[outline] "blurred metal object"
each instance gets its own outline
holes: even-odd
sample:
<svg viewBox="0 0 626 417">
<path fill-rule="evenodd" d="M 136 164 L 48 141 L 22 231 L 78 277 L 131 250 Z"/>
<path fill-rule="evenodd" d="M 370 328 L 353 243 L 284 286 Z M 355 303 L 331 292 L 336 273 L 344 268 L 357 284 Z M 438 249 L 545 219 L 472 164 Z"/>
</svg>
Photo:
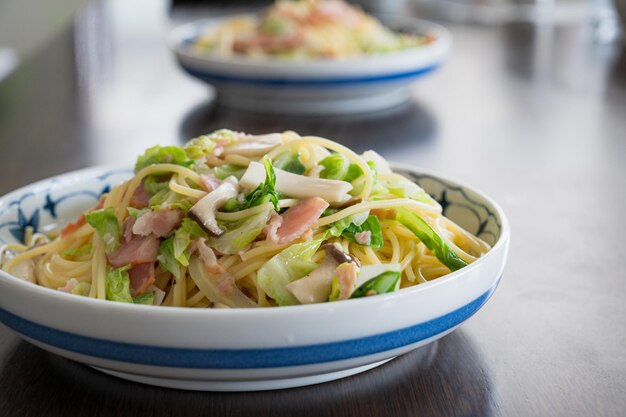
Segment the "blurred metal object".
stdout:
<svg viewBox="0 0 626 417">
<path fill-rule="evenodd" d="M 621 22 L 621 28 L 622 38 L 625 43 L 626 41 L 626 0 L 614 0 L 614 4 L 617 14 L 620 18 Z"/>
<path fill-rule="evenodd" d="M 409 2 L 406 0 L 353 0 L 350 2 L 359 5 L 368 13 L 385 14 L 403 14 L 406 10 Z"/>
<path fill-rule="evenodd" d="M 589 3 L 584 0 L 414 0 L 414 8 L 419 15 L 423 14 L 454 22 L 468 22 L 489 25 L 495 25 L 516 22 L 539 23 L 566 23 L 581 22 L 589 16 Z"/>
<path fill-rule="evenodd" d="M 618 39 L 620 35 L 620 31 L 617 13 L 612 0 L 591 0 L 590 7 L 591 5 L 591 20 L 592 33 L 594 41 L 602 44 L 611 43 Z"/>
<path fill-rule="evenodd" d="M 19 61 L 18 57 L 14 50 L 7 48 L 0 48 L 0 82 L 5 78 L 9 76 L 17 66 Z"/>
</svg>

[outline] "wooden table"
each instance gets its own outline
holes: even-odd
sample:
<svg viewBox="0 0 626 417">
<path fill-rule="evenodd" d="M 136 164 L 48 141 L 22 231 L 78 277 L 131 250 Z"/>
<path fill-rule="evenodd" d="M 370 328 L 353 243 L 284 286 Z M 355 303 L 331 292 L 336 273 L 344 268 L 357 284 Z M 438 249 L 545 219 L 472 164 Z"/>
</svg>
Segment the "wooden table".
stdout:
<svg viewBox="0 0 626 417">
<path fill-rule="evenodd" d="M 347 117 L 272 117 L 238 112 L 214 105 L 208 88 L 180 73 L 164 42 L 166 32 L 176 23 L 228 11 L 213 7 L 167 7 L 164 3 L 111 1 L 93 4 L 78 16 L 74 26 L 65 28 L 0 84 L 0 193 L 54 174 L 102 163 L 131 163 L 139 152 L 154 144 L 182 143 L 186 138 L 222 127 L 258 133 L 290 129 L 335 139 L 359 151 L 373 148 L 388 158 L 439 172 L 482 189 L 503 205 L 513 227 L 509 261 L 501 285 L 486 306 L 459 329 L 437 343 L 398 358 L 370 372 L 322 385 L 281 391 L 237 394 L 188 392 L 155 388 L 117 379 L 35 348 L 0 326 L 0 416 L 311 416 L 617 416 L 626 414 L 626 226 L 626 51 L 617 45 L 594 45 L 584 24 L 561 27 L 518 25 L 487 27 L 448 24 L 455 37 L 454 51 L 440 72 L 416 84 L 412 103 L 382 114 Z"/>
</svg>

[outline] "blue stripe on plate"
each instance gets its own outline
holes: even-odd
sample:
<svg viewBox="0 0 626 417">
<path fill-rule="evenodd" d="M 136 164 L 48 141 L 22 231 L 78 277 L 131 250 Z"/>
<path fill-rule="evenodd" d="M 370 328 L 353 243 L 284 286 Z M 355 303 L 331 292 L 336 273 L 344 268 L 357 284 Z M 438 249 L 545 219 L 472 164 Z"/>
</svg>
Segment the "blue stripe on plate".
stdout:
<svg viewBox="0 0 626 417">
<path fill-rule="evenodd" d="M 197 349 L 160 347 L 116 342 L 82 336 L 47 327 L 19 317 L 0 308 L 0 321 L 17 332 L 46 344 L 69 351 L 96 357 L 125 362 L 148 365 L 185 368 L 230 369 L 270 368 L 303 365 L 335 361 L 373 354 L 397 348 L 430 338 L 463 322 L 478 310 L 487 300 L 494 290 L 495 286 L 474 300 L 454 311 L 424 323 L 382 334 L 338 342 L 292 347 L 260 349 Z"/>
<path fill-rule="evenodd" d="M 332 78 L 324 78 L 320 79 L 316 78 L 289 79 L 277 78 L 241 77 L 235 76 L 196 70 L 181 64 L 182 68 L 190 75 L 208 82 L 217 82 L 236 83 L 278 86 L 314 87 L 359 84 L 381 83 L 419 77 L 431 72 L 438 68 L 440 64 L 436 64 L 409 71 L 396 73 L 372 76 Z"/>
</svg>

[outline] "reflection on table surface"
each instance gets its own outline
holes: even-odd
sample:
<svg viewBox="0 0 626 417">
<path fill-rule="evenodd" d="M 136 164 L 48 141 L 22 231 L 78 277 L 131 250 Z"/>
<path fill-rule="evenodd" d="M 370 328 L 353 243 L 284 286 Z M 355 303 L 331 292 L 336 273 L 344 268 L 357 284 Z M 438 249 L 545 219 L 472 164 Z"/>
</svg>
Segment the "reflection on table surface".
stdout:
<svg viewBox="0 0 626 417">
<path fill-rule="evenodd" d="M 447 23 L 455 38 L 453 53 L 439 72 L 413 86 L 411 103 L 385 112 L 347 117 L 280 117 L 234 111 L 215 103 L 212 89 L 182 74 L 165 44 L 166 33 L 177 24 L 234 10 L 230 6 L 197 4 L 171 7 L 167 2 L 129 2 L 110 0 L 89 4 L 72 25 L 63 27 L 37 52 L 20 60 L 20 65 L 0 83 L 0 194 L 54 174 L 97 164 L 132 164 L 137 154 L 153 144 L 179 144 L 194 135 L 222 127 L 258 133 L 285 129 L 329 137 L 361 151 L 371 147 L 387 158 L 443 174 L 485 191 L 502 205 L 512 224 L 512 248 L 501 285 L 485 307 L 459 329 L 434 346 L 399 358 L 376 370 L 347 379 L 319 386 L 267 393 L 204 394 L 152 388 L 111 378 L 18 341 L 3 327 L 0 331 L 0 415 L 186 415 L 206 410 L 216 415 L 481 415 L 622 416 L 626 386 L 624 279 L 626 244 L 622 222 L 626 207 L 626 52 L 619 44 L 597 43 L 590 27 L 580 22 L 554 25 L 507 24 L 494 27 Z M 234 9 L 247 10 L 240 2 Z"/>
<path fill-rule="evenodd" d="M 10 404 L 13 409 L 28 409 L 32 415 L 95 416 L 121 415 L 120 409 L 127 415 L 172 415 L 181 416 L 204 415 L 290 416 L 349 415 L 447 415 L 451 408 L 462 415 L 492 416 L 495 405 L 492 398 L 492 384 L 487 367 L 475 349 L 473 341 L 460 330 L 437 342 L 395 359 L 388 363 L 365 373 L 334 382 L 307 387 L 269 392 L 229 393 L 208 393 L 171 390 L 142 385 L 114 378 L 87 367 L 45 352 L 24 342 L 19 343 L 6 359 L 5 367 L 0 377 L 0 404 Z"/>
<path fill-rule="evenodd" d="M 288 117 L 247 112 L 231 109 L 210 101 L 199 105 L 187 114 L 181 124 L 179 136 L 181 142 L 204 133 L 220 129 L 224 125 L 234 130 L 253 133 L 278 132 L 290 130 L 333 139 L 360 153 L 366 150 L 380 147 L 383 142 L 386 148 L 403 149 L 410 143 L 415 146 L 424 146 L 436 136 L 436 122 L 426 109 L 413 101 L 378 113 L 344 116 L 292 116 Z"/>
</svg>

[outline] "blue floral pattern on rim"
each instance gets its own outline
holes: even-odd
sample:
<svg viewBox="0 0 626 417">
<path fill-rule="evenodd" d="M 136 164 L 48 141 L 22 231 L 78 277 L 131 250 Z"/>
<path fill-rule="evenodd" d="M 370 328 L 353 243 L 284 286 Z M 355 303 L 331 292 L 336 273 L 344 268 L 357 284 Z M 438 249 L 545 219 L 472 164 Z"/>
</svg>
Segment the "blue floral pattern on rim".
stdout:
<svg viewBox="0 0 626 417">
<path fill-rule="evenodd" d="M 496 242 L 500 235 L 501 227 L 501 221 L 495 212 L 489 208 L 489 204 L 477 195 L 463 187 L 443 180 L 428 174 L 418 174 L 412 171 L 400 169 L 395 169 L 395 171 L 407 177 L 419 185 L 441 204 L 444 215 L 454 220 L 467 230 L 492 245 Z"/>
<path fill-rule="evenodd" d="M 47 188 L 34 192 L 30 191 L 0 208 L 0 243 L 5 243 L 11 240 L 22 242 L 26 227 L 32 227 L 35 232 L 45 230 L 44 225 L 71 220 L 77 215 L 78 211 L 64 212 L 60 213 L 59 207 L 65 204 L 73 208 L 82 201 L 86 203 L 81 209 L 86 209 L 113 186 L 131 175 L 131 169 L 120 169 L 107 171 L 90 179 L 90 183 L 77 188 L 74 181 L 65 182 L 56 178 L 52 180 Z M 488 204 L 462 186 L 452 184 L 432 175 L 420 174 L 405 169 L 396 169 L 396 171 L 416 182 L 438 201 L 442 206 L 444 215 L 452 218 L 469 231 L 492 245 L 500 235 L 501 224 L 496 214 L 488 208 Z"/>
<path fill-rule="evenodd" d="M 58 178 L 53 178 L 45 188 L 27 192 L 18 198 L 0 206 L 0 244 L 12 241 L 22 242 L 26 228 L 31 227 L 35 233 L 47 230 L 45 226 L 51 224 L 59 224 L 70 220 L 78 213 L 74 210 L 58 210 L 63 206 L 74 208 L 85 204 L 82 208 L 87 208 L 91 203 L 95 203 L 100 197 L 123 179 L 131 175 L 132 170 L 126 169 L 110 170 L 93 177 L 90 184 L 77 187 L 75 181 L 64 181 Z"/>
</svg>

